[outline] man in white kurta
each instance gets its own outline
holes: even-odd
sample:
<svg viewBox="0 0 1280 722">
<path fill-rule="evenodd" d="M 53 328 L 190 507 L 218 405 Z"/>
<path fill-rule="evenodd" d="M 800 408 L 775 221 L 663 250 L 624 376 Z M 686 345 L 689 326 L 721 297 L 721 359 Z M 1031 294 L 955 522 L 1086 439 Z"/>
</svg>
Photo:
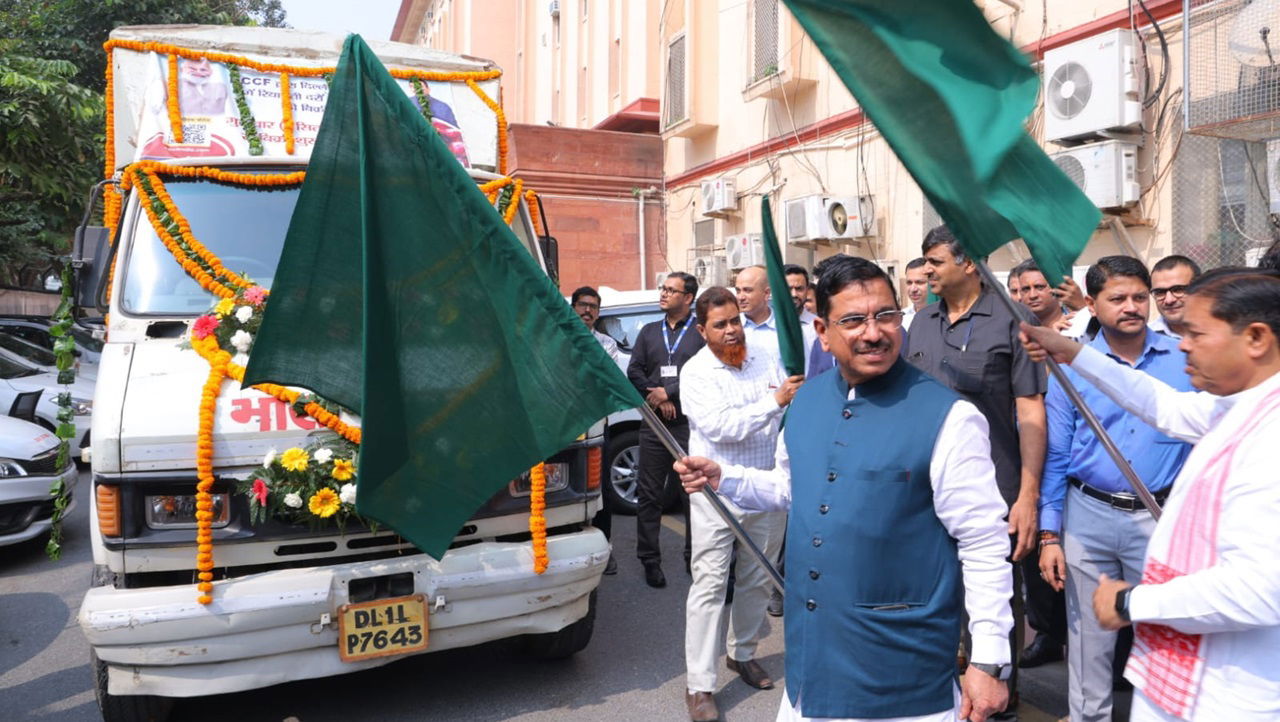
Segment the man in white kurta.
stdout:
<svg viewBox="0 0 1280 722">
<path fill-rule="evenodd" d="M 1047 352 L 1074 369 L 1125 408 L 1170 436 L 1196 444 L 1179 475 L 1149 545 L 1142 584 L 1105 580 L 1093 598 L 1099 622 L 1114 629 L 1135 622 L 1135 645 L 1125 675 L 1135 686 L 1131 720 L 1251 721 L 1280 720 L 1280 477 L 1274 451 L 1280 431 L 1280 277 L 1222 269 L 1199 278 L 1187 292 L 1183 349 L 1187 352 L 1192 384 L 1203 392 L 1178 392 L 1152 377 L 1111 362 L 1095 350 L 1072 343 L 1047 330 L 1024 327 L 1032 357 Z"/>
</svg>

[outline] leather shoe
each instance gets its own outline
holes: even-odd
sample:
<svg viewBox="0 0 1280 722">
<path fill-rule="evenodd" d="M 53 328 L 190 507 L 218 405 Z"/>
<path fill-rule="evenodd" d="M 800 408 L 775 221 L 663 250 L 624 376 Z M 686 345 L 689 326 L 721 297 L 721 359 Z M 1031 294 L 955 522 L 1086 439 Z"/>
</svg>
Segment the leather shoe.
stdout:
<svg viewBox="0 0 1280 722">
<path fill-rule="evenodd" d="M 782 594 L 775 589 L 772 594 L 766 610 L 769 615 L 773 617 L 782 617 L 784 613 L 784 604 Z"/>
<path fill-rule="evenodd" d="M 1064 657 L 1062 646 L 1053 640 L 1048 634 L 1038 634 L 1032 644 L 1022 651 L 1019 657 L 1018 666 L 1025 669 L 1037 667 L 1052 662 L 1061 661 Z"/>
<path fill-rule="evenodd" d="M 772 689 L 774 685 L 764 668 L 755 660 L 739 661 L 727 656 L 726 663 L 729 670 L 736 672 L 747 685 L 762 690 Z"/>
<path fill-rule="evenodd" d="M 660 588 L 665 587 L 667 583 L 663 572 L 660 565 L 655 562 L 651 562 L 644 565 L 645 575 L 645 580 L 648 585 L 655 588 Z"/>
<path fill-rule="evenodd" d="M 618 567 L 614 557 L 610 556 L 603 574 L 606 575 L 616 575 L 618 572 Z"/>
<path fill-rule="evenodd" d="M 720 718 L 718 709 L 712 693 L 708 692 L 692 692 L 686 691 L 686 702 L 691 722 L 714 722 Z"/>
</svg>

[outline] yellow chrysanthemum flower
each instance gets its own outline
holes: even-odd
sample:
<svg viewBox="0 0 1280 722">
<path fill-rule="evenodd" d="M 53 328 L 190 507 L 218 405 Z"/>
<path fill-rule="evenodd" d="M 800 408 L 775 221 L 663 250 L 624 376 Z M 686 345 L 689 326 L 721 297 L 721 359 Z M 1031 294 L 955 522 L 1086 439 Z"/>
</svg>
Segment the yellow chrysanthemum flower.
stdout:
<svg viewBox="0 0 1280 722">
<path fill-rule="evenodd" d="M 304 471 L 307 467 L 309 459 L 307 452 L 300 448 L 295 447 L 287 450 L 278 458 L 282 467 L 290 471 Z"/>
<path fill-rule="evenodd" d="M 322 488 L 311 497 L 308 503 L 308 507 L 311 512 L 318 517 L 322 518 L 326 518 L 333 515 L 340 509 L 341 503 L 337 494 L 331 488 Z"/>
<path fill-rule="evenodd" d="M 355 469 L 353 462 L 349 460 L 338 459 L 333 461 L 333 467 L 331 472 L 331 476 L 338 481 L 347 481 L 353 477 Z"/>
<path fill-rule="evenodd" d="M 232 313 L 235 309 L 235 301 L 230 298 L 223 298 L 215 307 L 215 312 L 218 317 L 224 317 Z"/>
</svg>

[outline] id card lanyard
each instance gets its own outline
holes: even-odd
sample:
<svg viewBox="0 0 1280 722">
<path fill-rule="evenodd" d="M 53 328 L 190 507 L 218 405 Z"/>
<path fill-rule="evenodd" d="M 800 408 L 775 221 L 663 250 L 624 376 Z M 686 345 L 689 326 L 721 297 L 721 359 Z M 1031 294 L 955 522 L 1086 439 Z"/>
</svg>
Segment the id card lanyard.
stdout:
<svg viewBox="0 0 1280 722">
<path fill-rule="evenodd" d="M 670 341 L 668 324 L 664 320 L 661 325 L 664 343 L 667 353 L 667 364 L 661 369 L 663 377 L 675 376 L 673 357 L 675 351 L 678 347 L 689 327 L 693 325 L 694 319 L 691 314 L 687 319 L 679 334 L 676 337 L 674 344 Z"/>
</svg>

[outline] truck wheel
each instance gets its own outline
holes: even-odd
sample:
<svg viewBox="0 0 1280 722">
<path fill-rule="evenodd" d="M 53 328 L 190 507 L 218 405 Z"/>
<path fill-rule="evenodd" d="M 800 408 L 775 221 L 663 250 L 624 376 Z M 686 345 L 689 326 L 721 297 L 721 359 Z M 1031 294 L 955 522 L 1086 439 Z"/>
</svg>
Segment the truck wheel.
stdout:
<svg viewBox="0 0 1280 722">
<path fill-rule="evenodd" d="M 639 457 L 638 430 L 629 430 L 610 437 L 605 453 L 606 471 L 602 486 L 605 503 L 610 511 L 617 514 L 635 515 L 637 506 L 638 476 Z"/>
<path fill-rule="evenodd" d="M 168 719 L 173 706 L 173 698 L 146 695 L 134 696 L 121 696 L 109 694 L 107 665 L 99 660 L 95 653 L 91 651 L 91 661 L 95 680 L 95 696 L 104 722 L 163 722 Z"/>
<path fill-rule="evenodd" d="M 586 615 L 577 621 L 556 632 L 526 635 L 524 649 L 526 654 L 544 660 L 552 660 L 568 658 L 585 648 L 592 637 L 597 599 L 596 591 L 592 591 L 589 598 L 589 607 Z"/>
</svg>

